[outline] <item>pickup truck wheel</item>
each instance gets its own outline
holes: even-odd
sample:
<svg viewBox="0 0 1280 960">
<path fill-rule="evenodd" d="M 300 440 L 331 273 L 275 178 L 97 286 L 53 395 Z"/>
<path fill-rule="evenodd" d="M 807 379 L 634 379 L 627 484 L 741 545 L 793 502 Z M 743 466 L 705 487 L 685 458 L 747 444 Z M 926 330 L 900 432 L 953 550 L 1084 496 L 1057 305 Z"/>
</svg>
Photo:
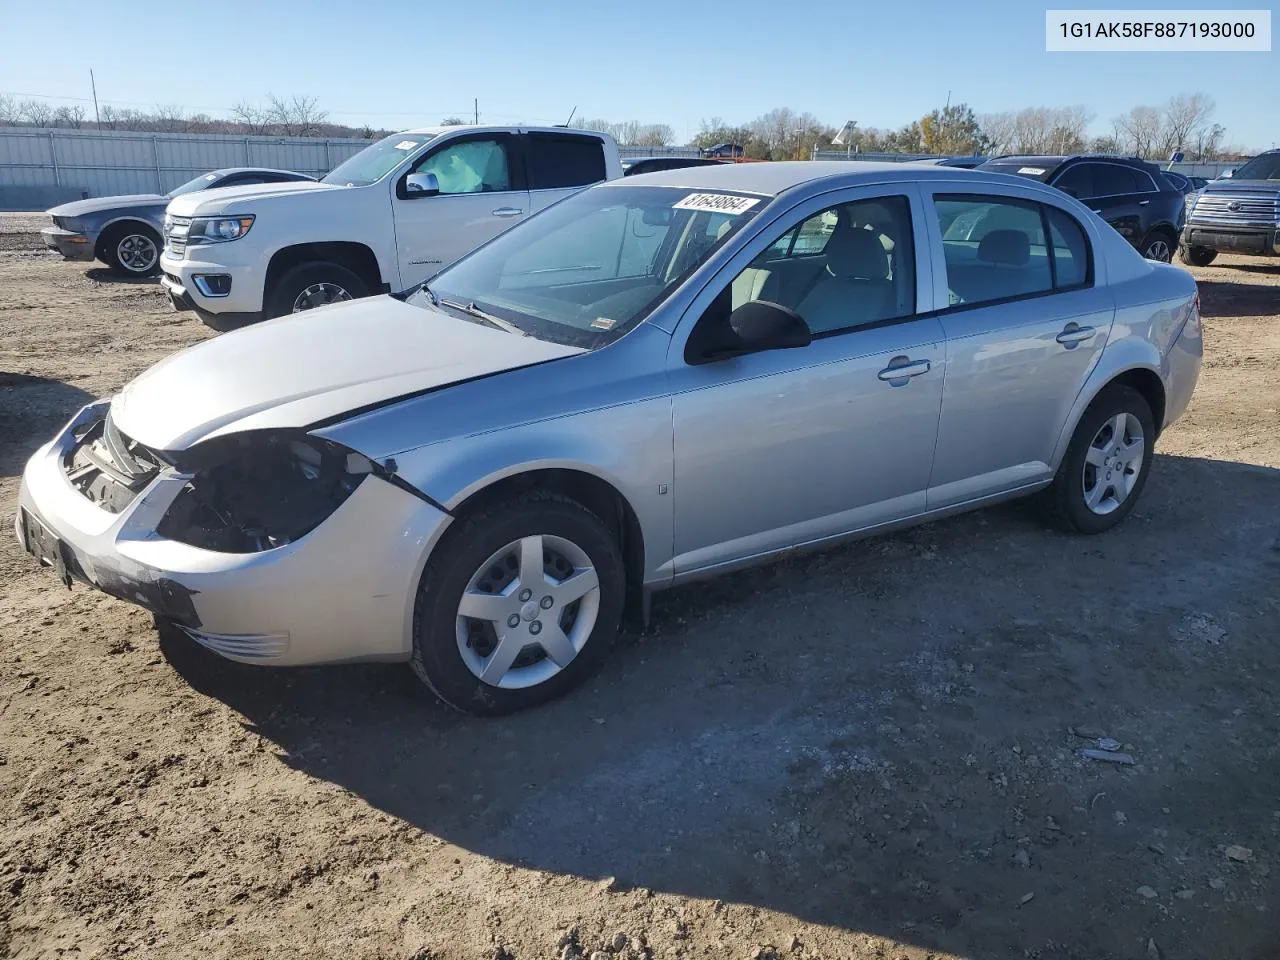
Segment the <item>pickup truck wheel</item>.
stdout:
<svg viewBox="0 0 1280 960">
<path fill-rule="evenodd" d="M 141 277 L 152 276 L 158 272 L 161 242 L 159 236 L 151 229 L 140 223 L 135 222 L 114 226 L 101 243 L 105 260 L 113 272 L 119 275 L 131 277 Z"/>
<path fill-rule="evenodd" d="M 1184 246 L 1179 246 L 1179 256 L 1182 261 L 1187 264 L 1201 267 L 1209 265 L 1217 257 L 1217 251 L 1210 248 L 1195 246 Z"/>
<path fill-rule="evenodd" d="M 346 267 L 332 262 L 314 261 L 301 264 L 287 271 L 275 284 L 268 296 L 267 316 L 273 318 L 366 296 L 369 292 L 360 277 Z"/>
</svg>

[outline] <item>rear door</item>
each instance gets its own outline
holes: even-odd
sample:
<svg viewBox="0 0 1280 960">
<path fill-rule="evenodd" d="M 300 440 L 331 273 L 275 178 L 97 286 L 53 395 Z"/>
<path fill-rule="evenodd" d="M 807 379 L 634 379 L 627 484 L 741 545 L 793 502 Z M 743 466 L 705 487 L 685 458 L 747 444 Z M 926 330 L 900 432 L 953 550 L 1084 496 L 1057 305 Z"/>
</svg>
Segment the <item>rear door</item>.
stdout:
<svg viewBox="0 0 1280 960">
<path fill-rule="evenodd" d="M 603 181 L 608 177 L 603 143 L 599 138 L 578 134 L 546 132 L 530 132 L 523 135 L 526 168 L 529 180 L 531 211 L 537 212 L 591 184 Z"/>
<path fill-rule="evenodd" d="M 1156 194 L 1149 178 L 1122 164 L 1103 162 L 1090 162 L 1093 189 L 1090 196 L 1082 197 L 1086 203 L 1134 246 L 1138 246 L 1144 234 L 1145 210 Z"/>
<path fill-rule="evenodd" d="M 403 286 L 408 287 L 430 276 L 528 215 L 529 201 L 516 135 L 504 133 L 475 133 L 452 138 L 436 144 L 394 182 L 392 202 L 398 260 Z M 440 193 L 428 196 L 409 194 L 404 187 L 407 173 L 432 173 L 438 178 Z"/>
<path fill-rule="evenodd" d="M 1019 488 L 1051 477 L 1053 451 L 1068 413 L 1108 339 L 1115 307 L 1107 287 L 1095 285 L 1088 230 L 1064 209 L 1033 200 L 984 192 L 947 193 L 960 185 L 954 180 L 933 189 L 929 199 L 936 302 L 950 305 L 938 315 L 946 338 L 946 372 L 936 451 L 926 502 L 931 511 Z"/>
</svg>

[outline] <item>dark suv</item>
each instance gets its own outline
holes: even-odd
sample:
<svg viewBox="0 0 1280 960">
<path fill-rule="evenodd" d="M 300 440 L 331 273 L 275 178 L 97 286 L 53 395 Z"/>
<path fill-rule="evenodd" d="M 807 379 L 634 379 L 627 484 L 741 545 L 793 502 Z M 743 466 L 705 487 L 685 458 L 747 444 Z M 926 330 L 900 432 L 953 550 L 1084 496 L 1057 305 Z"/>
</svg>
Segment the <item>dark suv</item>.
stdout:
<svg viewBox="0 0 1280 960">
<path fill-rule="evenodd" d="M 1011 156 L 994 158 L 976 169 L 1019 175 L 1039 180 L 1081 200 L 1108 222 L 1147 259 L 1170 263 L 1184 222 L 1184 195 L 1154 165 L 1138 159 L 1106 155 L 1076 155 L 1072 156 Z"/>
</svg>

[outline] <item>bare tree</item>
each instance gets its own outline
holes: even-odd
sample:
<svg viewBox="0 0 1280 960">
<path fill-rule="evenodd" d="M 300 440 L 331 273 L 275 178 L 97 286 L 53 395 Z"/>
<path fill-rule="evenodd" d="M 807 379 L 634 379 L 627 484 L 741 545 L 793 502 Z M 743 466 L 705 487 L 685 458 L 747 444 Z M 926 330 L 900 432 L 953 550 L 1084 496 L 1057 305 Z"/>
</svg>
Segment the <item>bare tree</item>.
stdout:
<svg viewBox="0 0 1280 960">
<path fill-rule="evenodd" d="M 84 107 L 78 105 L 68 106 L 64 105 L 56 108 L 53 115 L 53 126 L 78 129 L 83 126 L 85 115 Z"/>
<path fill-rule="evenodd" d="M 1148 106 L 1138 106 L 1113 120 L 1116 136 L 1123 150 L 1127 150 L 1139 157 L 1150 157 L 1158 148 L 1161 135 L 1162 119 L 1159 110 Z"/>
<path fill-rule="evenodd" d="M 159 132 L 183 132 L 186 126 L 187 118 L 185 110 L 180 106 L 174 104 L 156 105 L 150 118 L 153 128 Z"/>
<path fill-rule="evenodd" d="M 466 124 L 463 119 L 456 116 L 445 117 L 441 122 L 441 126 L 458 126 Z"/>
<path fill-rule="evenodd" d="M 54 113 L 52 106 L 41 100 L 29 99 L 21 102 L 18 107 L 19 117 L 24 121 L 36 127 L 47 127 L 51 125 Z"/>
<path fill-rule="evenodd" d="M 272 116 L 269 110 L 245 101 L 235 104 L 232 113 L 233 119 L 245 128 L 247 132 L 253 135 L 264 135 L 269 132 L 272 121 Z"/>
<path fill-rule="evenodd" d="M 1221 124 L 1214 123 L 1210 126 L 1201 128 L 1196 132 L 1193 153 L 1194 158 L 1198 161 L 1211 161 L 1217 159 L 1222 151 L 1222 144 L 1226 131 Z"/>
<path fill-rule="evenodd" d="M 650 147 L 659 147 L 666 146 L 675 140 L 675 135 L 671 125 L 656 123 L 642 125 L 638 130 L 635 142 L 639 145 Z"/>
<path fill-rule="evenodd" d="M 1163 121 L 1161 135 L 1161 153 L 1166 156 L 1178 151 L 1182 151 L 1195 141 L 1196 135 L 1208 125 L 1209 119 L 1215 108 L 1214 100 L 1204 93 L 1182 94 L 1172 97 L 1163 108 Z"/>
<path fill-rule="evenodd" d="M 993 156 L 1012 152 L 1015 121 L 1015 115 L 1011 112 L 983 114 L 978 117 L 979 124 L 988 144 L 988 149 Z"/>
<path fill-rule="evenodd" d="M 318 110 L 316 98 L 296 95 L 286 100 L 273 94 L 269 96 L 270 104 L 269 112 L 273 121 L 285 136 L 313 137 L 320 135 L 320 125 L 324 123 L 328 115 L 326 111 Z"/>
<path fill-rule="evenodd" d="M 20 113 L 18 105 L 14 98 L 8 95 L 0 94 L 0 125 L 12 125 L 18 122 L 20 118 Z"/>
</svg>

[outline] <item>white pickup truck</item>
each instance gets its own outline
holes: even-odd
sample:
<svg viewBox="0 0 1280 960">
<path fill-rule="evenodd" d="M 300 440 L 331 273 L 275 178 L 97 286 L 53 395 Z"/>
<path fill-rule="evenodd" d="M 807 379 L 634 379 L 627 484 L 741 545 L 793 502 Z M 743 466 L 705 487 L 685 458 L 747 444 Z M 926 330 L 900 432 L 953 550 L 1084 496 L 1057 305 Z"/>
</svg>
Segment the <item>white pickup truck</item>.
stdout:
<svg viewBox="0 0 1280 960">
<path fill-rule="evenodd" d="M 161 281 L 177 310 L 194 309 L 211 328 L 223 330 L 337 301 L 410 288 L 529 215 L 590 184 L 623 175 L 616 143 L 605 134 L 561 128 L 450 126 L 407 131 L 382 139 L 339 165 L 320 181 L 233 187 L 184 195 L 166 207 Z"/>
</svg>

